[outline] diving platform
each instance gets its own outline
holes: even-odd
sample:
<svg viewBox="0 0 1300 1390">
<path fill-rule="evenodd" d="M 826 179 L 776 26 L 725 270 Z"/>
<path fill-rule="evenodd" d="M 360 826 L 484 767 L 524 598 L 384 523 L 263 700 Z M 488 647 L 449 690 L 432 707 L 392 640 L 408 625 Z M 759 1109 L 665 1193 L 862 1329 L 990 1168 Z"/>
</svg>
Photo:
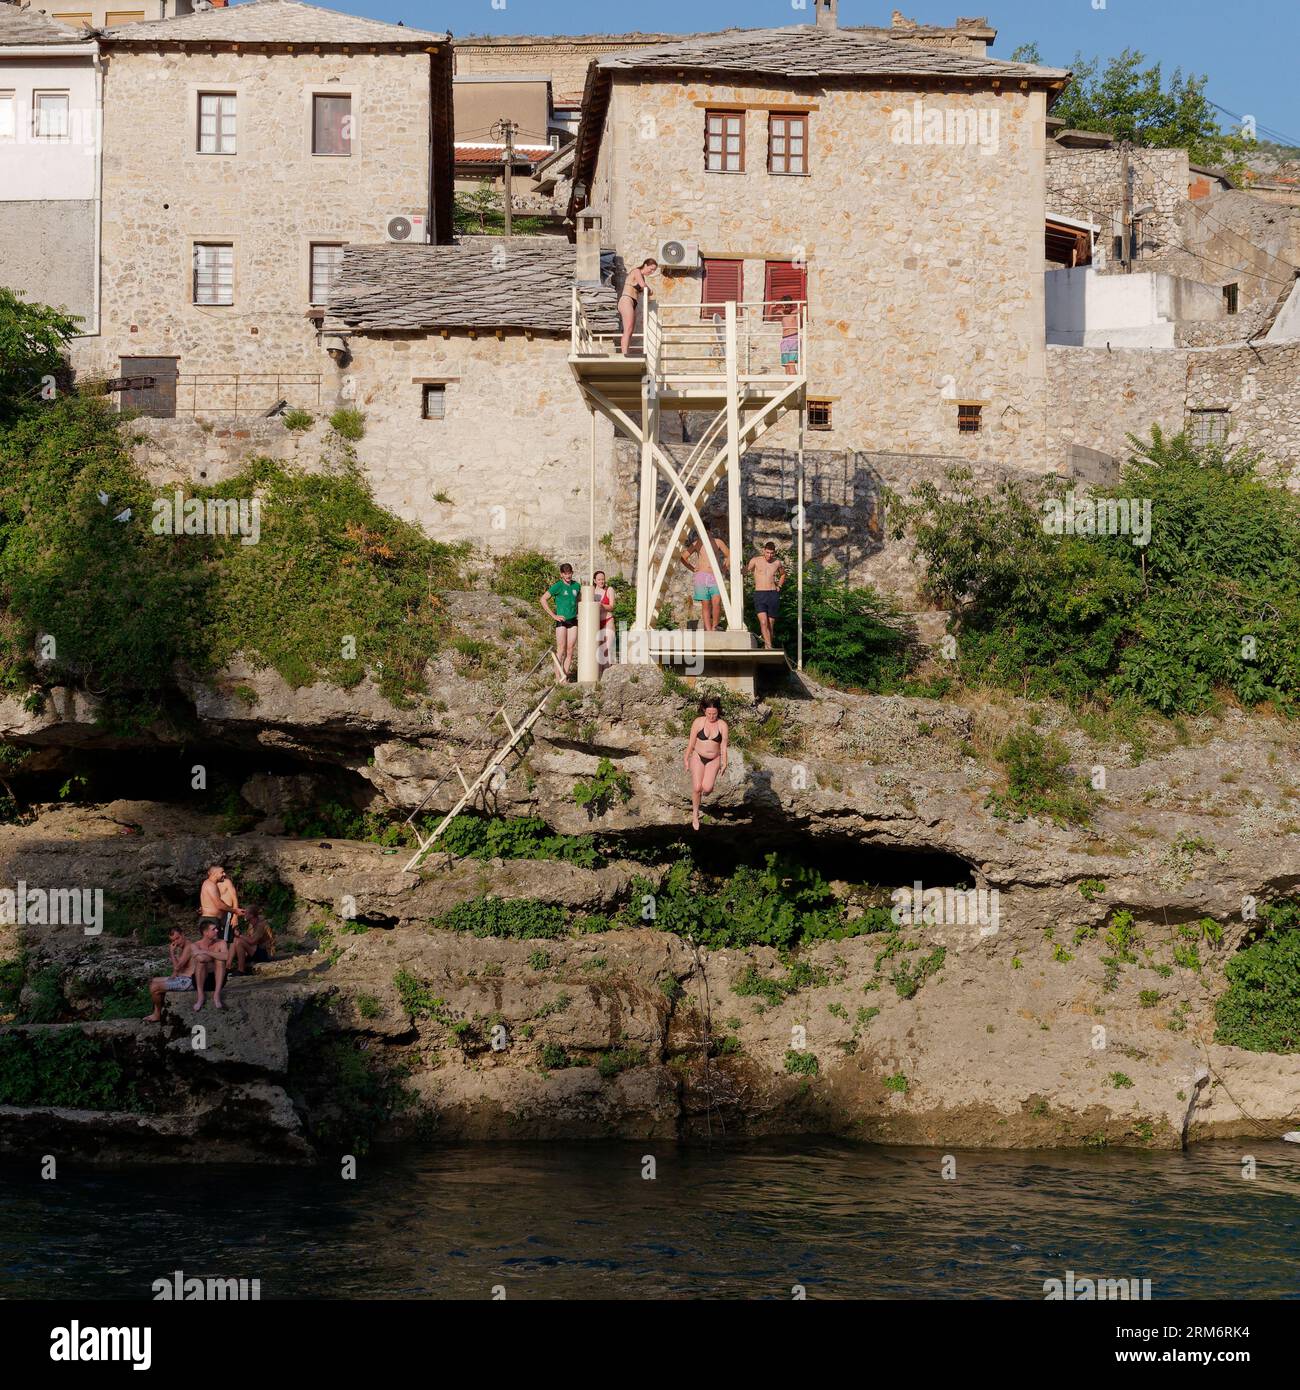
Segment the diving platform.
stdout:
<svg viewBox="0 0 1300 1390">
<path fill-rule="evenodd" d="M 754 671 L 769 661 L 785 662 L 784 654 L 764 650 L 744 625 L 741 457 L 789 413 L 802 413 L 806 402 L 807 338 L 805 305 L 780 306 L 769 303 L 664 304 L 645 296 L 642 332 L 633 336 L 626 358 L 619 350 L 620 334 L 595 328 L 575 287 L 569 363 L 589 409 L 610 420 L 616 432 L 640 450 L 636 617 L 626 645 L 634 659 L 676 666 L 663 643 L 687 635 L 704 639 L 705 677 L 714 674 L 726 684 L 742 681 L 752 692 Z M 664 633 L 652 628 L 661 594 L 687 540 L 699 537 L 721 593 L 724 630 L 711 633 Z M 659 441 L 662 412 L 699 411 L 708 420 L 682 463 Z M 703 512 L 720 487 L 726 489 L 728 565 L 722 564 L 704 523 Z M 793 363 L 782 364 L 782 311 L 798 317 Z"/>
</svg>

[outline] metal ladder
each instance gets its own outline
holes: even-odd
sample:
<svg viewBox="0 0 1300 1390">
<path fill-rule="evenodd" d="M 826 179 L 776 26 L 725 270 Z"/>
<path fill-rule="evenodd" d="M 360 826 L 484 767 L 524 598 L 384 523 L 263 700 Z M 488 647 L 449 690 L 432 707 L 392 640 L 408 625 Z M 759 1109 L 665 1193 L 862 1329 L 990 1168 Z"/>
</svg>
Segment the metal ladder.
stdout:
<svg viewBox="0 0 1300 1390">
<path fill-rule="evenodd" d="M 482 788 L 491 780 L 506 758 L 517 749 L 541 717 L 548 702 L 558 686 L 558 682 L 548 686 L 544 694 L 530 706 L 519 725 L 512 724 L 504 700 L 491 719 L 501 718 L 508 731 L 508 737 L 493 753 L 473 781 L 468 781 L 459 764 L 454 762 L 451 769 L 440 778 L 407 817 L 404 823 L 413 829 L 419 847 L 404 867 L 403 872 L 415 871 L 430 852 L 448 825 L 477 795 Z M 415 819 L 453 772 L 461 782 L 463 794 L 427 837 L 421 836 L 414 824 Z M 548 660 L 562 677 L 563 671 L 553 649 L 516 683 L 522 688 Z"/>
</svg>

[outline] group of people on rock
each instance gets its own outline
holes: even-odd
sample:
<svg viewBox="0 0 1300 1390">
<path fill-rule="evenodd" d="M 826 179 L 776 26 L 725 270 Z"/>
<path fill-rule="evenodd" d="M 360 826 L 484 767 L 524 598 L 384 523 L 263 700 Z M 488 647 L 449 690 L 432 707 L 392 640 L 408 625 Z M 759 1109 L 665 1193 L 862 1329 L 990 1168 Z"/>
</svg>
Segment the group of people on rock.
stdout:
<svg viewBox="0 0 1300 1390">
<path fill-rule="evenodd" d="M 274 934 L 261 909 L 255 904 L 240 906 L 237 890 L 223 866 L 215 864 L 208 867 L 200 887 L 198 938 L 191 942 L 181 928 L 173 927 L 169 933 L 169 956 L 172 974 L 151 979 L 149 988 L 154 1010 L 145 1021 L 161 1022 L 165 993 L 196 991 L 195 1013 L 200 1011 L 206 1000 L 206 988 L 211 974 L 213 1005 L 223 1010 L 222 991 L 229 975 L 251 975 L 251 966 L 271 960 L 275 950 Z"/>
</svg>

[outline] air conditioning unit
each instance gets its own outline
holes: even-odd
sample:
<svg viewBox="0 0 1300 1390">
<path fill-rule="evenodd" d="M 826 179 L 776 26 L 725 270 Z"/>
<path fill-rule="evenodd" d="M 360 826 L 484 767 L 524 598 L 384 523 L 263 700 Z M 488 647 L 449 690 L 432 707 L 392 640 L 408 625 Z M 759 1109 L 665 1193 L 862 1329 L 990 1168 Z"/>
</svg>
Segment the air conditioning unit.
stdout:
<svg viewBox="0 0 1300 1390">
<path fill-rule="evenodd" d="M 400 243 L 423 243 L 427 241 L 425 218 L 424 214 L 394 214 L 387 219 L 385 227 L 386 238 L 389 242 Z"/>
<path fill-rule="evenodd" d="M 657 259 L 661 267 L 666 270 L 686 270 L 697 269 L 700 264 L 699 245 L 698 241 L 682 240 L 666 240 L 659 245 Z"/>
</svg>

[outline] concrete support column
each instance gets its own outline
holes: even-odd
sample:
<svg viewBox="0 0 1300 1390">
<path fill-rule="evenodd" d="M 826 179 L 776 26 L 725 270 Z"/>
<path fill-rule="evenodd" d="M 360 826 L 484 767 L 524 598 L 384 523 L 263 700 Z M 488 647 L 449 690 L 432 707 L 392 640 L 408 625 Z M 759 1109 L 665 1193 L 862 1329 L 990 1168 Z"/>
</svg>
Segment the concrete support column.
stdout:
<svg viewBox="0 0 1300 1390">
<path fill-rule="evenodd" d="M 595 597 L 593 586 L 589 580 L 582 587 L 578 608 L 577 678 L 578 684 L 593 684 L 599 681 L 598 645 L 599 631 L 599 606 Z"/>
</svg>

